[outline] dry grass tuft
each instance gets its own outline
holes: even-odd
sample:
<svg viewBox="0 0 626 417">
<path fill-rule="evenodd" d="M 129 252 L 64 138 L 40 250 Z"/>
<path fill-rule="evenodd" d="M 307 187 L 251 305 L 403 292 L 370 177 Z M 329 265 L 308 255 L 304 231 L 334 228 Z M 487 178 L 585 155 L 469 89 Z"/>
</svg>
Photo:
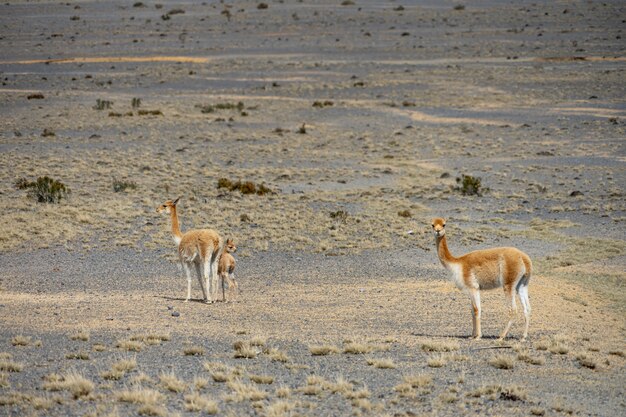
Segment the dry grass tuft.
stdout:
<svg viewBox="0 0 626 417">
<path fill-rule="evenodd" d="M 372 352 L 374 349 L 374 347 L 368 344 L 359 342 L 349 342 L 344 346 L 343 353 L 350 354 L 364 354 Z"/>
<path fill-rule="evenodd" d="M 381 369 L 394 369 L 397 367 L 396 366 L 392 359 L 367 359 L 367 361 L 368 365 Z"/>
<path fill-rule="evenodd" d="M 334 383 L 329 382 L 324 385 L 333 393 L 337 393 L 341 394 L 345 396 L 349 392 L 353 391 L 354 387 L 353 384 L 348 381 L 340 375 Z"/>
<path fill-rule="evenodd" d="M 212 373 L 211 371 L 211 376 L 215 382 L 221 383 L 226 382 L 230 379 L 229 377 L 226 373 L 219 371 L 213 371 Z"/>
<path fill-rule="evenodd" d="M 489 360 L 489 364 L 494 367 L 500 369 L 513 369 L 515 362 L 515 357 L 508 355 L 496 355 Z"/>
<path fill-rule="evenodd" d="M 273 376 L 263 375 L 250 375 L 249 377 L 251 381 L 252 381 L 258 384 L 271 384 L 275 381 Z"/>
<path fill-rule="evenodd" d="M 448 361 L 448 358 L 443 354 L 436 354 L 430 356 L 427 361 L 427 365 L 430 367 L 434 368 L 438 368 L 442 367 L 446 365 Z"/>
<path fill-rule="evenodd" d="M 514 401 L 525 401 L 527 398 L 527 393 L 524 388 L 518 386 L 486 385 L 468 393 L 467 395 L 471 397 L 480 397 L 487 396 L 494 401 L 498 399 Z"/>
<path fill-rule="evenodd" d="M 70 353 L 66 354 L 65 357 L 66 359 L 75 360 L 89 360 L 90 358 L 88 352 L 82 351 L 78 351 L 80 352 Z"/>
<path fill-rule="evenodd" d="M 284 363 L 289 362 L 291 359 L 286 353 L 275 348 L 269 348 L 271 349 L 266 349 L 265 352 L 272 361 Z"/>
<path fill-rule="evenodd" d="M 599 366 L 598 365 L 595 359 L 585 353 L 580 353 L 576 355 L 576 358 L 581 366 L 591 369 L 595 369 Z"/>
<path fill-rule="evenodd" d="M 55 374 L 48 375 L 45 379 L 46 382 L 44 383 L 43 388 L 50 391 L 67 391 L 71 392 L 75 399 L 88 395 L 94 390 L 94 384 L 90 380 L 75 372 L 71 372 L 62 376 Z"/>
<path fill-rule="evenodd" d="M 132 340 L 120 340 L 116 342 L 116 347 L 123 350 L 130 351 L 138 352 L 141 351 L 143 345 L 140 341 Z"/>
<path fill-rule="evenodd" d="M 185 348 L 184 348 L 183 352 L 185 356 L 200 356 L 204 355 L 205 351 L 204 347 L 198 346 L 190 346 Z"/>
<path fill-rule="evenodd" d="M 256 358 L 259 352 L 256 348 L 251 345 L 249 341 L 239 341 L 234 343 L 234 347 L 235 351 L 234 356 L 236 358 L 244 358 L 249 359 Z"/>
<path fill-rule="evenodd" d="M 528 351 L 522 351 L 518 353 L 517 359 L 524 362 L 534 365 L 544 365 L 546 360 L 542 357 L 534 357 L 529 354 Z"/>
<path fill-rule="evenodd" d="M 10 387 L 10 383 L 8 377 L 10 376 L 6 373 L 2 372 L 1 374 L 0 372 L 0 388 L 8 388 Z"/>
<path fill-rule="evenodd" d="M 157 391 L 150 389 L 145 389 L 141 389 L 125 390 L 117 393 L 116 397 L 117 401 L 143 405 L 151 405 L 159 403 L 164 400 L 164 395 Z"/>
<path fill-rule="evenodd" d="M 164 341 L 169 341 L 171 338 L 171 336 L 167 334 L 139 334 L 137 335 L 133 335 L 130 339 L 131 341 L 142 342 L 147 345 L 154 345 L 159 344 Z"/>
<path fill-rule="evenodd" d="M 90 335 L 88 331 L 82 330 L 77 333 L 73 334 L 70 336 L 71 340 L 84 341 L 89 341 L 90 337 Z"/>
<path fill-rule="evenodd" d="M 197 393 L 194 393 L 184 396 L 185 406 L 186 411 L 200 411 L 209 414 L 218 414 L 218 407 L 216 402 L 208 398 Z"/>
<path fill-rule="evenodd" d="M 331 354 L 335 354 L 340 352 L 340 349 L 335 346 L 329 345 L 311 345 L 313 346 L 309 346 L 309 350 L 312 355 L 315 356 L 323 356 Z"/>
<path fill-rule="evenodd" d="M 23 368 L 23 364 L 13 361 L 9 359 L 0 359 L 0 371 L 7 372 L 21 372 Z"/>
<path fill-rule="evenodd" d="M 403 376 L 403 382 L 409 384 L 414 388 L 420 388 L 428 386 L 432 384 L 433 379 L 431 375 L 427 374 L 421 374 L 417 375 Z"/>
<path fill-rule="evenodd" d="M 209 380 L 203 377 L 194 377 L 193 381 L 193 385 L 196 390 L 200 390 L 208 386 L 209 382 Z"/>
<path fill-rule="evenodd" d="M 11 342 L 13 346 L 26 346 L 30 345 L 31 341 L 31 337 L 24 336 L 22 335 L 18 335 L 13 338 L 12 338 Z"/>
<path fill-rule="evenodd" d="M 264 412 L 265 417 L 286 417 L 292 414 L 290 412 L 295 408 L 295 404 L 284 401 L 277 401 L 270 404 L 265 408 L 265 414 Z"/>
<path fill-rule="evenodd" d="M 92 346 L 92 350 L 96 352 L 102 352 L 106 350 L 106 346 L 102 344 L 95 344 Z"/>
<path fill-rule="evenodd" d="M 30 401 L 31 404 L 35 410 L 48 410 L 55 406 L 55 402 L 53 399 L 45 397 L 33 397 Z"/>
<path fill-rule="evenodd" d="M 166 374 L 160 374 L 159 377 L 160 383 L 162 387 L 169 391 L 177 393 L 183 392 L 186 389 L 187 385 L 182 381 L 172 372 Z"/>
<path fill-rule="evenodd" d="M 228 387 L 233 391 L 234 395 L 229 398 L 236 402 L 247 401 L 260 401 L 265 399 L 269 395 L 264 391 L 260 390 L 254 385 L 244 383 L 238 380 L 233 380 L 228 382 Z"/>
<path fill-rule="evenodd" d="M 448 352 L 455 351 L 460 349 L 460 344 L 456 341 L 429 341 L 422 343 L 422 349 L 427 352 Z"/>
</svg>

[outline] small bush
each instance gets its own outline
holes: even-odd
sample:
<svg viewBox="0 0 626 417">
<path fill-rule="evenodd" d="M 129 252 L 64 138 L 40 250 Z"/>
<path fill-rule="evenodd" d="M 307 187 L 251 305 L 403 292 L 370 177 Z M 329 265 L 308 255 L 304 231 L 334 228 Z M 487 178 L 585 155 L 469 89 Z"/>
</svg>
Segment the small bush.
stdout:
<svg viewBox="0 0 626 417">
<path fill-rule="evenodd" d="M 330 212 L 330 217 L 343 223 L 347 223 L 346 222 L 349 216 L 349 212 L 342 210 L 337 210 L 339 211 Z"/>
<path fill-rule="evenodd" d="M 473 195 L 482 196 L 484 190 L 481 183 L 481 178 L 462 174 L 462 176 L 456 179 L 457 183 L 460 184 L 458 188 L 463 195 Z"/>
<path fill-rule="evenodd" d="M 221 178 L 218 180 L 217 189 L 225 188 L 231 191 L 239 191 L 243 194 L 255 194 L 260 195 L 271 194 L 275 193 L 271 189 L 263 184 L 256 184 L 251 181 L 247 181 L 243 182 L 239 180 L 236 183 L 226 178 Z"/>
<path fill-rule="evenodd" d="M 268 9 L 269 7 L 267 3 L 262 3 L 264 2 L 257 4 L 257 9 L 262 10 Z"/>
<path fill-rule="evenodd" d="M 96 104 L 93 108 L 93 109 L 98 110 L 102 110 L 109 109 L 112 107 L 113 103 L 112 101 L 106 100 L 98 99 L 96 100 Z"/>
<path fill-rule="evenodd" d="M 412 216 L 411 212 L 408 210 L 403 210 L 398 212 L 398 216 L 405 218 L 411 218 Z"/>
<path fill-rule="evenodd" d="M 137 114 L 140 116 L 152 115 L 155 116 L 161 116 L 163 115 L 162 111 L 157 109 L 158 110 L 138 110 Z"/>
<path fill-rule="evenodd" d="M 53 179 L 47 176 L 39 177 L 36 182 L 31 182 L 23 178 L 18 180 L 15 184 L 16 189 L 29 189 L 29 196 L 36 199 L 38 202 L 45 203 L 57 203 L 71 191 L 61 182 Z"/>
<path fill-rule="evenodd" d="M 137 184 L 133 181 L 129 181 L 114 179 L 113 182 L 113 188 L 114 192 L 122 192 L 127 190 L 128 189 L 134 190 L 137 188 Z"/>
<path fill-rule="evenodd" d="M 140 107 L 141 105 L 141 99 L 136 97 L 131 100 L 131 105 L 133 109 L 136 109 Z"/>
</svg>

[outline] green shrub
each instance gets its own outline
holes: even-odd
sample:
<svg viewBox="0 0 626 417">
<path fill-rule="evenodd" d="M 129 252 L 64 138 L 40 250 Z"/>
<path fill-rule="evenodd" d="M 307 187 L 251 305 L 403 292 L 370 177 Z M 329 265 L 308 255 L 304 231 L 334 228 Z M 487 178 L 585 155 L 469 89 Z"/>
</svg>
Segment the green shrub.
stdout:
<svg viewBox="0 0 626 417">
<path fill-rule="evenodd" d="M 135 182 L 131 181 L 127 181 L 115 179 L 113 181 L 113 188 L 115 192 L 122 192 L 127 190 L 128 189 L 134 190 L 137 188 L 137 184 Z"/>
<path fill-rule="evenodd" d="M 462 174 L 460 178 L 458 176 L 456 180 L 460 185 L 459 189 L 463 195 L 474 195 L 481 196 L 485 190 L 482 186 L 480 177 L 474 177 L 470 175 L 466 175 Z"/>
<path fill-rule="evenodd" d="M 47 203 L 58 203 L 62 198 L 67 197 L 71 190 L 65 186 L 62 182 L 53 179 L 47 176 L 39 177 L 34 183 L 22 178 L 15 182 L 15 187 L 18 189 L 29 189 L 29 196 L 35 198 L 38 202 Z"/>
</svg>

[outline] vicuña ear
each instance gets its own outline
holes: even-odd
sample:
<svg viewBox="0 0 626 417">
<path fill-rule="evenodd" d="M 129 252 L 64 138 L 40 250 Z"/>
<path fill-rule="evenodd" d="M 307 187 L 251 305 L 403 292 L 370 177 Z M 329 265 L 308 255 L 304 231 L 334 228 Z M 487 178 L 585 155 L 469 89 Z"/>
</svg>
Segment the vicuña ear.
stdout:
<svg viewBox="0 0 626 417">
<path fill-rule="evenodd" d="M 175 206 L 182 196 L 180 196 L 175 200 L 174 200 L 172 204 Z"/>
</svg>

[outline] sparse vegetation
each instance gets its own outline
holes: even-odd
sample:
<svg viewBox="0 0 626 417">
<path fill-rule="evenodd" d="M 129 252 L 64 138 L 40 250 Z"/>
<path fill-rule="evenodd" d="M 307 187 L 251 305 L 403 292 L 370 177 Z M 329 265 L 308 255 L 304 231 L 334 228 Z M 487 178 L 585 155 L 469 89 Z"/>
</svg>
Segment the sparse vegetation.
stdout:
<svg viewBox="0 0 626 417">
<path fill-rule="evenodd" d="M 185 395 L 184 399 L 185 403 L 185 409 L 188 411 L 200 411 L 209 414 L 218 414 L 218 407 L 216 402 L 208 398 L 197 393 L 193 393 L 191 394 Z"/>
<path fill-rule="evenodd" d="M 19 180 L 14 184 L 17 189 L 29 189 L 29 196 L 41 203 L 58 203 L 70 193 L 70 189 L 66 187 L 63 183 L 47 176 L 39 177 L 36 182 L 31 182 L 23 178 Z"/>
<path fill-rule="evenodd" d="M 113 102 L 108 100 L 96 99 L 96 104 L 93 108 L 93 109 L 101 111 L 102 110 L 106 110 L 111 109 L 112 105 L 113 107 Z"/>
<path fill-rule="evenodd" d="M 226 178 L 221 178 L 218 180 L 217 189 L 225 188 L 230 191 L 239 191 L 243 194 L 254 194 L 262 196 L 268 194 L 274 194 L 274 192 L 268 187 L 263 184 L 256 184 L 251 181 L 247 181 L 243 182 L 240 180 L 234 182 Z"/>
<path fill-rule="evenodd" d="M 309 346 L 309 350 L 312 355 L 315 356 L 323 356 L 331 354 L 335 354 L 340 352 L 340 349 L 338 347 L 330 345 L 311 345 L 313 346 Z"/>
<path fill-rule="evenodd" d="M 204 355 L 205 351 L 204 347 L 198 346 L 189 346 L 185 348 L 184 348 L 183 352 L 185 356 L 200 356 Z"/>
<path fill-rule="evenodd" d="M 468 175 L 462 174 L 461 177 L 457 177 L 456 182 L 460 185 L 456 188 L 464 195 L 473 195 L 482 196 L 486 189 L 482 187 L 482 182 L 480 177 L 475 177 Z"/>
<path fill-rule="evenodd" d="M 429 352 L 449 352 L 458 350 L 460 347 L 459 343 L 455 341 L 426 341 L 428 342 L 423 342 L 421 346 L 424 351 Z"/>
<path fill-rule="evenodd" d="M 137 184 L 133 181 L 129 180 L 122 180 L 114 179 L 113 182 L 113 188 L 114 192 L 123 192 L 130 189 L 130 190 L 134 190 L 137 188 Z"/>
<path fill-rule="evenodd" d="M 505 355 L 497 355 L 489 360 L 489 364 L 494 367 L 500 369 L 513 369 L 515 363 L 515 359 L 513 356 Z"/>
<path fill-rule="evenodd" d="M 30 345 L 32 338 L 30 337 L 25 336 L 21 335 L 16 335 L 18 336 L 13 337 L 10 343 L 14 346 L 26 346 Z"/>
<path fill-rule="evenodd" d="M 172 372 L 165 374 L 166 373 L 159 374 L 159 379 L 161 386 L 165 389 L 169 391 L 177 393 L 182 392 L 186 389 L 187 385 L 182 381 Z"/>
<path fill-rule="evenodd" d="M 23 368 L 23 365 L 10 359 L 0 359 L 0 371 L 7 372 L 21 372 Z"/>
</svg>

